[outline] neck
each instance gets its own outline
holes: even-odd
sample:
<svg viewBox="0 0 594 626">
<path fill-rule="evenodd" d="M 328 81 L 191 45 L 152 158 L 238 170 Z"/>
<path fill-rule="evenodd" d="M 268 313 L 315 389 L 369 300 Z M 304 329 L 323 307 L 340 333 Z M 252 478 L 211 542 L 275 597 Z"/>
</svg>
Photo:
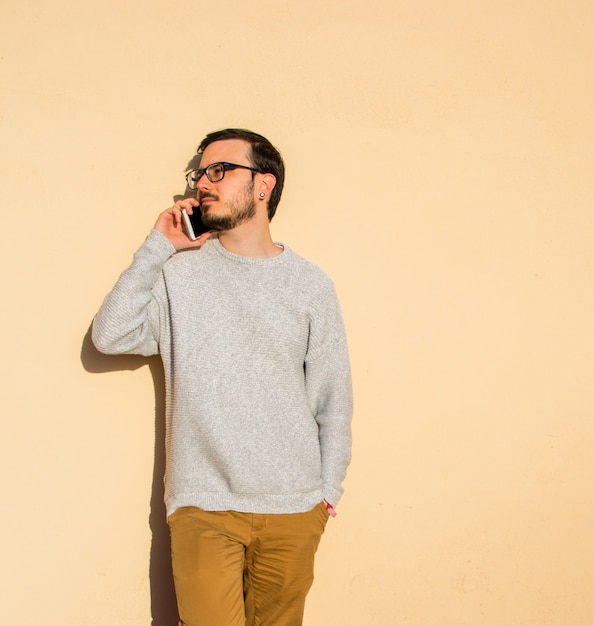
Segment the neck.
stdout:
<svg viewBox="0 0 594 626">
<path fill-rule="evenodd" d="M 282 253 L 282 249 L 273 242 L 268 223 L 260 224 L 257 219 L 252 219 L 231 230 L 219 232 L 218 238 L 222 246 L 229 251 L 240 256 L 259 258 L 268 258 L 276 256 Z"/>
</svg>

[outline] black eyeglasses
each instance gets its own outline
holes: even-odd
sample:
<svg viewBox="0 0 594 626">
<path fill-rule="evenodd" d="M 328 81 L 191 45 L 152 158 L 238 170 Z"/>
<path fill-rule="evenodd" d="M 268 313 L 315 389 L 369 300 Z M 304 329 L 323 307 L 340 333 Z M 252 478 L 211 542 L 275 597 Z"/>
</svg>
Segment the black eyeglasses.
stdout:
<svg viewBox="0 0 594 626">
<path fill-rule="evenodd" d="M 207 167 L 191 171 L 185 175 L 188 187 L 192 190 L 196 189 L 199 181 L 205 173 L 208 180 L 212 183 L 221 181 L 224 177 L 227 170 L 234 170 L 239 168 L 249 170 L 258 173 L 263 173 L 262 171 L 248 166 L 230 163 L 228 162 L 216 162 Z"/>
</svg>

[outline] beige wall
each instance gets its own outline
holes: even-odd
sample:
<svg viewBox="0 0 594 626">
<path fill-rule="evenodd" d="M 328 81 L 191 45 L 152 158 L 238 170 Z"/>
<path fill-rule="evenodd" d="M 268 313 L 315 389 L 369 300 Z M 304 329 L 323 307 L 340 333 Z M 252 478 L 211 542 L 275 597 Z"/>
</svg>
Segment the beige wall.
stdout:
<svg viewBox="0 0 594 626">
<path fill-rule="evenodd" d="M 272 226 L 275 237 L 322 266 L 336 279 L 350 339 L 356 397 L 354 459 L 337 519 L 331 522 L 318 555 L 317 578 L 307 609 L 307 626 L 591 626 L 594 622 L 594 446 L 593 121 L 594 5 L 588 0 L 328 2 L 224 1 L 213 4 L 178 0 L 81 2 L 5 0 L 0 7 L 0 204 L 3 216 L 2 395 L 2 624 L 149 626 L 171 626 L 171 593 L 161 496 L 162 392 L 158 361 L 97 356 L 85 336 L 95 310 L 160 213 L 182 189 L 183 168 L 205 132 L 236 124 L 262 132 L 282 149 L 288 166 L 287 192 Z"/>
</svg>

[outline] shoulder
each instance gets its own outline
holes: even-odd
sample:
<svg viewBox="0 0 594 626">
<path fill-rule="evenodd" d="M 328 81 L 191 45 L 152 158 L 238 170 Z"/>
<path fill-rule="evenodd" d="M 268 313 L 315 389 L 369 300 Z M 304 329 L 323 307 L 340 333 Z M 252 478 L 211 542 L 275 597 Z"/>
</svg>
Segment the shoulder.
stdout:
<svg viewBox="0 0 594 626">
<path fill-rule="evenodd" d="M 295 282 L 301 286 L 302 291 L 320 295 L 324 294 L 335 295 L 335 289 L 333 280 L 324 270 L 314 263 L 298 254 L 289 248 L 285 246 L 285 252 L 287 255 L 287 265 Z"/>
<path fill-rule="evenodd" d="M 297 270 L 306 274 L 310 278 L 315 278 L 323 282 L 332 282 L 332 280 L 326 272 L 316 264 L 302 256 L 287 246 L 284 246 L 288 262 Z"/>
<path fill-rule="evenodd" d="M 170 257 L 166 265 L 166 269 L 172 269 L 178 271 L 184 268 L 194 268 L 208 262 L 212 262 L 213 257 L 212 253 L 213 249 L 213 242 L 208 240 L 200 247 L 193 247 L 180 250 Z"/>
</svg>

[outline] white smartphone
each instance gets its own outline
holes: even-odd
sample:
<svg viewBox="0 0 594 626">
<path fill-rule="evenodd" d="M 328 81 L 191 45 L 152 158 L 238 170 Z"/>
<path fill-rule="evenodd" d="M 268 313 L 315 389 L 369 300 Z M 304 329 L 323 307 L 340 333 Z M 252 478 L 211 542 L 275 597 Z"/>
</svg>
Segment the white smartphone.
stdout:
<svg viewBox="0 0 594 626">
<path fill-rule="evenodd" d="M 186 209 L 182 209 L 182 216 L 186 233 L 191 240 L 194 241 L 202 234 L 210 230 L 202 223 L 200 208 L 198 207 L 193 207 L 193 212 L 191 216 L 187 213 Z"/>
</svg>

